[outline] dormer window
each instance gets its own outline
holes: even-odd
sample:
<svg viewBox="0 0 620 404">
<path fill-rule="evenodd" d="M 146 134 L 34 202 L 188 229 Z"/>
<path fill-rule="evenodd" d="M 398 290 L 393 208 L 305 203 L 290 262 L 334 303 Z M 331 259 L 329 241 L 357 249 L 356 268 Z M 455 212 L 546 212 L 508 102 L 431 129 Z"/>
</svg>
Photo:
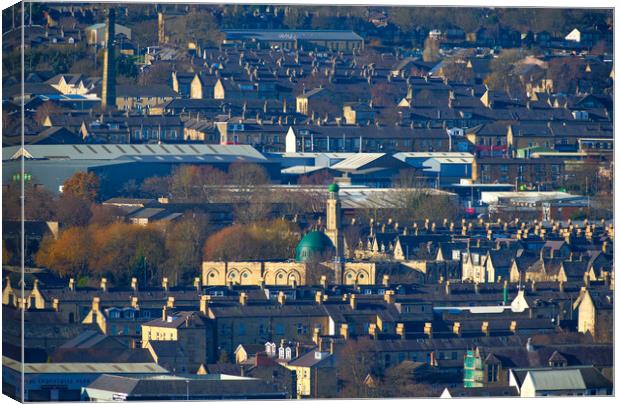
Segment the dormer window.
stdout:
<svg viewBox="0 0 620 404">
<path fill-rule="evenodd" d="M 280 347 L 278 350 L 278 358 L 281 359 L 285 359 L 285 351 L 284 347 Z"/>
<path fill-rule="evenodd" d="M 290 360 L 292 359 L 292 351 L 290 347 L 287 347 L 285 350 L 285 359 Z"/>
</svg>

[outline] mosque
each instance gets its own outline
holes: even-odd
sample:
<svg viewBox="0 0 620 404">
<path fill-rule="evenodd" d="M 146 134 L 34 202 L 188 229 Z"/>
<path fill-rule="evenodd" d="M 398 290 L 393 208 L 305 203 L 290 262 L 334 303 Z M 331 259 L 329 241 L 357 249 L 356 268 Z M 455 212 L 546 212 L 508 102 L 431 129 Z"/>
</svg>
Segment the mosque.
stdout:
<svg viewBox="0 0 620 404">
<path fill-rule="evenodd" d="M 415 281 L 421 274 L 410 268 L 403 268 L 401 264 L 393 262 L 363 261 L 346 260 L 344 256 L 345 245 L 342 227 L 341 202 L 338 195 L 339 185 L 334 183 L 327 186 L 328 196 L 326 210 L 326 224 L 325 231 L 311 231 L 302 238 L 296 248 L 295 258 L 287 261 L 243 261 L 239 262 L 205 261 L 202 265 L 202 286 L 249 285 L 283 285 L 296 286 L 324 284 L 371 285 L 384 283 L 393 275 L 404 281 L 403 274 L 410 281 Z"/>
</svg>

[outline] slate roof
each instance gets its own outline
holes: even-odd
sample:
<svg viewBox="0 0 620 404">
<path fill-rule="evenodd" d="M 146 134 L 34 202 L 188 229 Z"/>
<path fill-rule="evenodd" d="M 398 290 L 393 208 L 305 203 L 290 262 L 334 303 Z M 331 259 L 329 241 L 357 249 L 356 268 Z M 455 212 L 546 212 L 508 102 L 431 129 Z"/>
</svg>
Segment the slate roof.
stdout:
<svg viewBox="0 0 620 404">
<path fill-rule="evenodd" d="M 127 377 L 108 375 L 102 375 L 89 385 L 87 389 L 94 389 L 123 394 L 133 397 L 143 399 L 169 397 L 185 397 L 189 389 L 191 398 L 218 398 L 225 397 L 230 399 L 237 397 L 242 398 L 248 396 L 256 397 L 267 396 L 277 396 L 282 395 L 273 384 L 258 379 L 242 378 L 214 378 L 213 375 L 184 377 L 173 376 L 159 377 Z"/>
<path fill-rule="evenodd" d="M 363 38 L 354 32 L 345 30 L 258 30 L 246 29 L 244 30 L 223 30 L 227 40 L 247 40 L 254 39 L 260 41 L 284 41 L 309 40 L 307 41 L 318 40 L 323 41 L 327 40 L 331 41 L 346 40 L 363 41 Z"/>
<path fill-rule="evenodd" d="M 566 359 L 568 366 L 573 366 L 592 365 L 598 367 L 609 367 L 613 366 L 613 344 L 556 344 L 535 346 L 535 350 L 532 353 L 527 351 L 525 344 L 498 348 L 486 347 L 480 343 L 480 352 L 482 357 L 492 354 L 501 362 L 504 368 L 525 368 L 548 367 L 550 361 L 557 360 L 562 358 Z"/>
</svg>

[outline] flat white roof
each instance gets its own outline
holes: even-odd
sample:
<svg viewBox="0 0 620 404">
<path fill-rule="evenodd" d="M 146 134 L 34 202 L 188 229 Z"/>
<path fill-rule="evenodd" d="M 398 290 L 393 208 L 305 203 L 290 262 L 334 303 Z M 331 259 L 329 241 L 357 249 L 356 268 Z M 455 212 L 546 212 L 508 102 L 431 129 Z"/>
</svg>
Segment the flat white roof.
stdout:
<svg viewBox="0 0 620 404">
<path fill-rule="evenodd" d="M 563 192 L 551 191 L 525 191 L 521 192 L 517 191 L 491 192 L 482 191 L 481 194 L 481 201 L 488 204 L 497 203 L 500 198 L 513 198 L 533 200 L 546 200 L 563 199 L 580 198 L 581 196 Z"/>
</svg>

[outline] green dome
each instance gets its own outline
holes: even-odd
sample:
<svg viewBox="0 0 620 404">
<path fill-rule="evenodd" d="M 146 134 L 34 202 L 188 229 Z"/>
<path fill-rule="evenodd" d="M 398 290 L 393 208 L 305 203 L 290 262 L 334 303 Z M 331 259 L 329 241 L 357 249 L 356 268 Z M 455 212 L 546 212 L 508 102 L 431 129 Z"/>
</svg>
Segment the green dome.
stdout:
<svg viewBox="0 0 620 404">
<path fill-rule="evenodd" d="M 296 261 L 300 262 L 304 262 L 314 257 L 320 260 L 327 258 L 334 253 L 335 249 L 330 238 L 320 231 L 313 231 L 306 234 L 299 243 L 296 248 Z"/>
<path fill-rule="evenodd" d="M 328 186 L 328 191 L 331 193 L 337 193 L 339 190 L 339 185 L 335 183 L 333 183 Z"/>
</svg>

